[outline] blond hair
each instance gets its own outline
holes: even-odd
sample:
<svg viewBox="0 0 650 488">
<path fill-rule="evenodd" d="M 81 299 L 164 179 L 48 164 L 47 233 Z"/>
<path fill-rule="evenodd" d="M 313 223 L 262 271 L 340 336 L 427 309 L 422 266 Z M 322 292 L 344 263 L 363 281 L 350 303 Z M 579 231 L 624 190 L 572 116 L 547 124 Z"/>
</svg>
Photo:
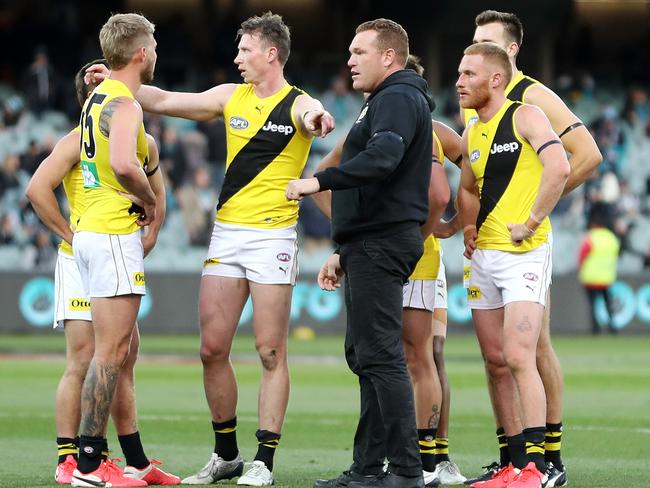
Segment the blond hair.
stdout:
<svg viewBox="0 0 650 488">
<path fill-rule="evenodd" d="M 480 43 L 472 44 L 464 50 L 464 55 L 479 55 L 483 56 L 484 60 L 496 65 L 500 68 L 505 82 L 504 87 L 508 85 L 513 76 L 512 67 L 510 60 L 505 50 L 497 44 L 492 42 L 482 42 Z"/>
<path fill-rule="evenodd" d="M 399 24 L 391 20 L 383 18 L 365 22 L 359 25 L 356 30 L 356 34 L 370 30 L 376 31 L 377 35 L 376 41 L 378 49 L 382 51 L 389 49 L 393 49 L 396 55 L 396 59 L 402 67 L 406 64 L 409 54 L 409 44 L 408 35 L 404 28 Z"/>
<path fill-rule="evenodd" d="M 129 13 L 127 14 L 113 14 L 103 26 L 99 35 L 100 43 L 103 54 L 111 69 L 117 70 L 125 67 L 131 60 L 137 49 L 143 47 L 147 36 L 153 34 L 155 30 L 155 26 L 141 14 Z"/>
</svg>

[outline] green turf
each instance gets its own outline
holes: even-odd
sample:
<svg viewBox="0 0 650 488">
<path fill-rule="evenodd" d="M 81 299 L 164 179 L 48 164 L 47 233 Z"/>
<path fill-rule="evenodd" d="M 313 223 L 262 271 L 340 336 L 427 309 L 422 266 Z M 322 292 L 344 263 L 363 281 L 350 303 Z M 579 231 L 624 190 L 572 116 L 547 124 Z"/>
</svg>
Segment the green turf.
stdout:
<svg viewBox="0 0 650 488">
<path fill-rule="evenodd" d="M 570 486 L 576 488 L 649 487 L 648 446 L 650 439 L 650 337 L 622 338 L 560 337 L 555 342 L 566 372 L 565 432 L 563 454 L 569 468 Z M 358 407 L 358 392 L 355 379 L 341 359 L 342 339 L 337 337 L 318 338 L 315 342 L 291 342 L 292 362 L 292 394 L 281 444 L 276 457 L 276 485 L 282 487 L 310 487 L 316 477 L 334 475 L 349 465 L 351 458 L 351 443 Z M 52 480 L 55 458 L 53 394 L 64 365 L 63 358 L 49 354 L 62 351 L 62 335 L 41 337 L 27 336 L 0 336 L 0 353 L 23 353 L 18 356 L 0 356 L 0 487 L 56 486 Z M 200 364 L 196 361 L 197 337 L 145 337 L 142 341 L 143 359 L 137 369 L 140 428 L 147 453 L 166 462 L 165 468 L 181 475 L 192 474 L 207 461 L 213 442 L 209 416 L 203 393 Z M 452 456 L 465 474 L 474 475 L 496 456 L 493 424 L 475 339 L 467 336 L 453 336 L 448 339 L 448 369 L 453 387 L 452 418 L 450 437 Z M 240 383 L 239 420 L 238 436 L 244 457 L 249 460 L 254 456 L 255 442 L 258 367 L 252 360 L 254 349 L 252 338 L 242 337 L 236 340 L 236 369 Z M 119 456 L 119 446 L 112 429 L 108 440 Z M 146 354 L 183 354 L 161 360 Z M 29 356 L 24 353 L 49 353 L 43 356 Z"/>
</svg>

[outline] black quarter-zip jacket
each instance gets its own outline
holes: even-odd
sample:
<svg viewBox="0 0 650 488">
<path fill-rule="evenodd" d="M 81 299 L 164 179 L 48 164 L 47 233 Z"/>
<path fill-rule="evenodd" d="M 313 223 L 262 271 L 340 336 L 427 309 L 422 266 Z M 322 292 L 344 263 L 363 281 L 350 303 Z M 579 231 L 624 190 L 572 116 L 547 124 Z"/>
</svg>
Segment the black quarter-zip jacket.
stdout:
<svg viewBox="0 0 650 488">
<path fill-rule="evenodd" d="M 369 238 L 394 235 L 409 227 L 424 224 L 428 215 L 428 190 L 431 170 L 432 140 L 431 113 L 435 106 L 427 91 L 428 87 L 426 81 L 412 70 L 400 70 L 387 77 L 370 95 L 350 131 L 343 146 L 340 166 L 329 168 L 315 175 L 319 182 L 321 191 L 332 189 L 332 238 L 338 244 Z"/>
</svg>

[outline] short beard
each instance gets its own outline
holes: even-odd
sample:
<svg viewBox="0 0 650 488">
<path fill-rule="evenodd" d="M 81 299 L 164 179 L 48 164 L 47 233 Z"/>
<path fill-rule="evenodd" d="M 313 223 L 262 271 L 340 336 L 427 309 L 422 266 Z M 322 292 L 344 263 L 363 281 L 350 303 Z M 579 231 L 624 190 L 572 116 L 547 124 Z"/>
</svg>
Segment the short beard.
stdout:
<svg viewBox="0 0 650 488">
<path fill-rule="evenodd" d="M 490 98 L 489 94 L 489 90 L 486 88 L 479 91 L 475 91 L 474 95 L 472 96 L 472 100 L 470 100 L 471 106 L 466 104 L 465 108 L 477 110 L 481 108 L 486 105 Z"/>
<path fill-rule="evenodd" d="M 142 71 L 140 75 L 140 79 L 141 83 L 145 84 L 150 83 L 153 81 L 154 77 L 154 71 L 153 67 L 149 69 Z"/>
</svg>

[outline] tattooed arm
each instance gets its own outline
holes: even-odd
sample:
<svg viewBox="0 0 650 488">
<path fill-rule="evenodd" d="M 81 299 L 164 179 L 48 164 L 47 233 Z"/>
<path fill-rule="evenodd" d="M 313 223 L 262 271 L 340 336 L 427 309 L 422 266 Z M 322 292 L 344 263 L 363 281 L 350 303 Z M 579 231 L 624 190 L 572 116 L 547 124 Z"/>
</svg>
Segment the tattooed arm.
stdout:
<svg viewBox="0 0 650 488">
<path fill-rule="evenodd" d="M 147 225 L 155 219 L 155 213 L 156 197 L 136 156 L 138 132 L 142 123 L 143 114 L 140 105 L 134 100 L 124 97 L 119 97 L 106 104 L 101 113 L 99 124 L 100 130 L 109 140 L 110 164 L 119 183 L 130 193 L 142 201 L 145 215 L 137 222 L 141 225 Z"/>
</svg>

